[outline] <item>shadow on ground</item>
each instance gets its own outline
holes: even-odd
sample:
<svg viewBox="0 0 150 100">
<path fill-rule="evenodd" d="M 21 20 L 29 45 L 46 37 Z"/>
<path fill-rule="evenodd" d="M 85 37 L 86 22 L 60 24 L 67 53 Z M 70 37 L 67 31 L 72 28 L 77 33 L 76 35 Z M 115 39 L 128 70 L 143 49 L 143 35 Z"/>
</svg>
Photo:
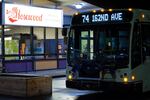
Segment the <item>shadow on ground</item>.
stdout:
<svg viewBox="0 0 150 100">
<path fill-rule="evenodd" d="M 4 95 L 0 95 L 0 100 L 52 100 L 51 97 L 51 96 L 47 95 L 49 96 L 42 96 L 28 97 L 17 97 Z"/>
<path fill-rule="evenodd" d="M 74 99 L 76 100 L 150 100 L 150 93 L 148 93 L 137 95 L 126 94 L 114 93 L 109 93 L 97 92 L 99 93 L 87 94 L 89 95 L 84 95 L 77 97 L 77 99 Z M 0 100 L 74 100 L 72 99 L 64 99 L 60 98 L 58 99 L 54 99 L 50 96 L 49 95 L 47 96 L 41 96 L 33 97 L 25 98 L 19 97 L 5 96 L 1 96 L 0 94 Z"/>
<path fill-rule="evenodd" d="M 101 92 L 103 93 L 97 93 L 91 94 L 80 96 L 75 100 L 150 100 L 150 93 L 147 93 L 135 95 L 126 93 L 127 94 L 115 93 L 105 93 Z"/>
</svg>

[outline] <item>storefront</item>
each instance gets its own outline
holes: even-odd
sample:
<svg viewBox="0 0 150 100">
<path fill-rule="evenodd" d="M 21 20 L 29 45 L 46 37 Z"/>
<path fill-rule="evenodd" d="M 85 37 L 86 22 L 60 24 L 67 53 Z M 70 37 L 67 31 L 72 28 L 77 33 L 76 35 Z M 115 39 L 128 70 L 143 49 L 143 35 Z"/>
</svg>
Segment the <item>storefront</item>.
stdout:
<svg viewBox="0 0 150 100">
<path fill-rule="evenodd" d="M 44 8 L 29 6 L 15 4 L 9 3 L 1 3 L 1 32 L 0 41 L 1 41 L 0 45 L 1 49 L 0 51 L 1 57 L 1 68 L 3 72 L 20 72 L 29 71 L 44 70 L 48 69 L 65 68 L 66 64 L 66 56 L 65 54 L 66 50 L 66 46 L 64 43 L 63 38 L 59 38 L 61 34 L 61 29 L 63 26 L 63 11 L 58 9 L 52 9 Z"/>
</svg>

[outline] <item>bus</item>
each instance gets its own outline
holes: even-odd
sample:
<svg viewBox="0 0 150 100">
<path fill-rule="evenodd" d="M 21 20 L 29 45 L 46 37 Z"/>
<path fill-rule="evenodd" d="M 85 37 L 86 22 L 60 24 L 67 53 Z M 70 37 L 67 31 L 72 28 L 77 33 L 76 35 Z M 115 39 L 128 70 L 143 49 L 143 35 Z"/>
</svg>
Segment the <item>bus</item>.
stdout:
<svg viewBox="0 0 150 100">
<path fill-rule="evenodd" d="M 146 92 L 150 90 L 150 10 L 140 9 L 134 9 L 128 8 L 130 9 L 105 9 L 89 11 L 87 12 L 77 13 L 73 16 L 70 28 L 68 34 L 67 33 L 68 39 L 67 61 L 66 82 L 66 87 L 70 88 L 83 89 L 93 89 L 105 91 L 125 91 L 142 92 Z"/>
</svg>

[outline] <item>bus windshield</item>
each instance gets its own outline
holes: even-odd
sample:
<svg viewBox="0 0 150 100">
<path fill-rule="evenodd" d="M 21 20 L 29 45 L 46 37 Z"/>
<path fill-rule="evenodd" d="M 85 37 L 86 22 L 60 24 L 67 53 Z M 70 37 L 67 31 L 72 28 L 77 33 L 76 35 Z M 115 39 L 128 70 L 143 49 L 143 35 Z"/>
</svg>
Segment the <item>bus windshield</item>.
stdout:
<svg viewBox="0 0 150 100">
<path fill-rule="evenodd" d="M 95 25 L 94 27 L 90 26 L 75 26 L 71 28 L 69 36 L 68 51 L 68 63 L 73 63 L 74 61 L 81 60 L 81 59 L 88 62 L 90 61 L 94 61 L 94 63 L 98 63 L 100 65 L 113 65 L 119 67 L 119 66 L 123 67 L 127 67 L 129 58 L 128 53 L 129 53 L 130 35 L 130 24 L 108 24 L 106 25 Z"/>
</svg>

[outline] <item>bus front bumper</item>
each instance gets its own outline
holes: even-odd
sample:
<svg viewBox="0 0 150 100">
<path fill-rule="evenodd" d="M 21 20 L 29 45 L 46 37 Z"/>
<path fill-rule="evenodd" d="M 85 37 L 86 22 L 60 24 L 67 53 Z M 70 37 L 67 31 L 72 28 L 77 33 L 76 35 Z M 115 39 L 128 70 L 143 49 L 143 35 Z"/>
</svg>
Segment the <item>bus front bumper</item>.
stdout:
<svg viewBox="0 0 150 100">
<path fill-rule="evenodd" d="M 143 88 L 142 84 L 143 85 L 142 81 L 130 82 L 126 83 L 122 82 L 114 82 L 110 81 L 94 80 L 66 80 L 66 87 L 71 88 L 79 89 L 94 90 L 106 91 L 115 92 L 132 92 L 136 93 L 134 92 L 141 93 L 142 91 L 142 86 Z"/>
</svg>

